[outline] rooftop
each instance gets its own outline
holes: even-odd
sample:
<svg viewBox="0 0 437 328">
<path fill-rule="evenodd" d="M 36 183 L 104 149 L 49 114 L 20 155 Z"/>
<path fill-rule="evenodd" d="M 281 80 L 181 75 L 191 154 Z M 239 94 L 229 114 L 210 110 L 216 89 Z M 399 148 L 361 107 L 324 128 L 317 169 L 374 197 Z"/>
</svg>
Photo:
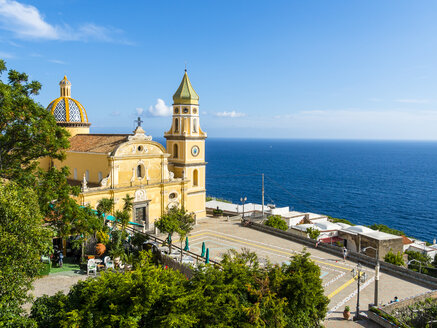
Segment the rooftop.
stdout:
<svg viewBox="0 0 437 328">
<path fill-rule="evenodd" d="M 128 141 L 129 134 L 78 134 L 70 138 L 70 146 L 69 151 L 84 152 L 103 153 L 107 154 L 113 151 L 116 147 L 125 142 Z"/>
</svg>

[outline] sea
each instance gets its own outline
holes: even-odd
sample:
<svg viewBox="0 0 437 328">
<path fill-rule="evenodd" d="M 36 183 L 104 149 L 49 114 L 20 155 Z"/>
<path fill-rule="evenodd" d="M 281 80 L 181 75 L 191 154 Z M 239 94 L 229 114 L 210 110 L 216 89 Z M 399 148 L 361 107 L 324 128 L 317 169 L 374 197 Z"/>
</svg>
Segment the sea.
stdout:
<svg viewBox="0 0 437 328">
<path fill-rule="evenodd" d="M 375 223 L 384 224 L 392 228 L 404 231 L 408 235 L 422 240 L 433 241 L 437 236 L 437 142 L 371 141 L 295 140 L 220 139 L 208 138 L 206 142 L 206 183 L 207 195 L 226 199 L 239 204 L 242 197 L 247 197 L 247 202 L 262 203 L 262 182 L 261 173 L 265 174 L 265 204 L 274 204 L 278 207 L 288 206 L 291 210 L 316 213 L 346 219 L 356 224 L 369 225 Z"/>
</svg>

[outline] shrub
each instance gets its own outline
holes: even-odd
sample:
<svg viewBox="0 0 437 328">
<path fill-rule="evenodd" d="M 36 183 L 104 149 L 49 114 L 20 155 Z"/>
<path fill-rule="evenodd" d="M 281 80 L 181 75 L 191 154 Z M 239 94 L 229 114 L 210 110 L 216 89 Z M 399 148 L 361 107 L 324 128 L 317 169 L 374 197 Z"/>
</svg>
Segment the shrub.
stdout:
<svg viewBox="0 0 437 328">
<path fill-rule="evenodd" d="M 214 215 L 222 215 L 223 214 L 223 210 L 222 210 L 218 208 L 216 209 L 214 209 L 213 212 Z"/>
<path fill-rule="evenodd" d="M 309 237 L 310 238 L 314 240 L 317 240 L 318 236 L 319 238 L 320 233 L 321 232 L 317 229 L 310 227 L 306 229 L 306 231 Z"/>
<path fill-rule="evenodd" d="M 336 223 L 343 223 L 348 224 L 352 226 L 356 225 L 347 220 L 346 219 L 334 218 L 330 216 L 328 216 L 328 218 L 331 222 Z"/>
<path fill-rule="evenodd" d="M 275 228 L 285 231 L 288 230 L 288 227 L 286 222 L 278 215 L 271 215 L 273 216 L 269 216 L 267 220 L 263 223 L 266 225 Z"/>
<path fill-rule="evenodd" d="M 393 253 L 391 249 L 385 256 L 384 259 L 385 262 L 393 264 L 398 266 L 402 266 L 405 265 L 402 254 L 399 252 L 396 254 Z"/>
<path fill-rule="evenodd" d="M 373 225 L 369 226 L 371 229 L 387 233 L 400 236 L 404 235 L 406 234 L 402 231 L 390 228 L 387 226 L 383 224 L 371 224 Z"/>
</svg>

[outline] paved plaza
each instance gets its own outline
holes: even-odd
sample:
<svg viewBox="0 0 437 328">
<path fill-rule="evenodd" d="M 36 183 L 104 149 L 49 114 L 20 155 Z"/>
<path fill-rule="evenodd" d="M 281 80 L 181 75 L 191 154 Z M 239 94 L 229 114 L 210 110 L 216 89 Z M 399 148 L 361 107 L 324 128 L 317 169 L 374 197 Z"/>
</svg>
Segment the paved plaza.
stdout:
<svg viewBox="0 0 437 328">
<path fill-rule="evenodd" d="M 273 263 L 280 263 L 289 261 L 291 256 L 297 252 L 301 252 L 303 248 L 301 244 L 245 227 L 240 226 L 239 221 L 228 222 L 223 219 L 207 218 L 209 219 L 200 220 L 189 236 L 190 244 L 190 250 L 200 254 L 203 241 L 210 252 L 210 258 L 219 261 L 223 255 L 230 249 L 235 249 L 239 251 L 243 248 L 256 252 L 261 260 L 268 259 Z M 351 271 L 357 264 L 349 261 L 344 262 L 342 258 L 314 249 L 307 249 L 311 254 L 311 258 L 321 267 L 321 276 L 326 294 L 330 300 L 329 309 L 327 316 L 326 327 L 341 327 L 364 326 L 360 323 L 347 322 L 342 319 L 342 313 L 346 305 L 350 306 L 352 316 L 355 312 L 357 297 L 357 283 L 351 275 Z M 429 291 L 429 289 L 381 272 L 379 286 L 379 303 L 389 303 L 396 295 L 401 299 Z M 360 307 L 361 311 L 368 309 L 368 304 L 373 303 L 374 293 L 374 268 L 363 267 L 367 275 L 367 280 L 362 286 L 360 294 Z M 376 327 L 369 322 L 365 326 L 370 327 Z"/>
</svg>

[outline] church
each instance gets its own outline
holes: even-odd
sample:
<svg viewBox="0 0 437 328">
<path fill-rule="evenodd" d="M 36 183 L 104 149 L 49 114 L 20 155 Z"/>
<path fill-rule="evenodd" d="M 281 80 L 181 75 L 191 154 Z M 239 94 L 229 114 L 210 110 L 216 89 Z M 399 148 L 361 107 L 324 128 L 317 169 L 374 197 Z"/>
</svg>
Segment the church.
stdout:
<svg viewBox="0 0 437 328">
<path fill-rule="evenodd" d="M 57 167 L 68 166 L 70 171 L 69 182 L 73 185 L 81 186 L 81 192 L 77 199 L 78 203 L 84 206 L 88 205 L 95 209 L 102 198 L 113 198 L 115 205 L 114 211 L 123 207 L 123 198 L 127 195 L 133 197 L 132 223 L 144 231 L 154 230 L 154 222 L 168 210 L 173 207 L 182 207 L 194 214 L 196 218 L 206 217 L 205 203 L 206 199 L 205 178 L 205 141 L 207 134 L 200 128 L 199 115 L 199 97 L 193 88 L 186 71 L 173 99 L 171 128 L 164 134 L 167 148 L 152 139 L 142 128 L 140 118 L 137 127 L 132 134 L 90 134 L 90 123 L 85 109 L 80 102 L 71 97 L 71 82 L 65 77 L 60 83 L 60 97 L 52 101 L 47 108 L 54 116 L 58 124 L 70 132 L 70 147 L 66 153 L 66 158 L 63 162 L 46 159 L 41 161 L 41 166 L 46 169 L 53 165 Z"/>
</svg>

